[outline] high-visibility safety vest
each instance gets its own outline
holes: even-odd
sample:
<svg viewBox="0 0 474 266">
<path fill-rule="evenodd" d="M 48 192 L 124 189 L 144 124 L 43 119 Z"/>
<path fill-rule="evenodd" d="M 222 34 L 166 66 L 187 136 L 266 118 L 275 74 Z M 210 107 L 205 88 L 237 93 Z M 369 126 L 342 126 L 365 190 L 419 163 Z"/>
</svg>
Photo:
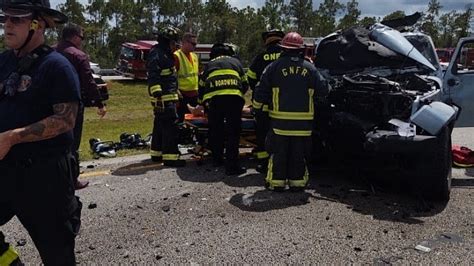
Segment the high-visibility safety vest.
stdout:
<svg viewBox="0 0 474 266">
<path fill-rule="evenodd" d="M 179 90 L 186 92 L 193 91 L 198 91 L 198 77 L 199 69 L 198 71 L 199 63 L 198 58 L 196 54 L 192 52 L 190 53 L 192 60 L 192 64 L 189 60 L 187 56 L 183 53 L 181 49 L 174 52 L 177 57 L 179 61 L 179 69 L 177 73 L 178 75 L 178 86 Z"/>
</svg>

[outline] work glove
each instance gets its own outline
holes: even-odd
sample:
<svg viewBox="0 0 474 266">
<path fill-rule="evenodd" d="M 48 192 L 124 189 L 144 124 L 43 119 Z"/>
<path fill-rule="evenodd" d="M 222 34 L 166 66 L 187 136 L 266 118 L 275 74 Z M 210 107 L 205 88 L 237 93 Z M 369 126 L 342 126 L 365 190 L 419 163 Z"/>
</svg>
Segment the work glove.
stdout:
<svg viewBox="0 0 474 266">
<path fill-rule="evenodd" d="M 161 97 L 157 97 L 155 101 L 152 101 L 152 105 L 154 109 L 153 109 L 155 114 L 160 114 L 164 112 L 164 105 L 161 99 Z"/>
<path fill-rule="evenodd" d="M 178 120 L 178 116 L 177 112 L 176 103 L 172 102 L 165 102 L 164 105 L 164 109 L 162 115 L 163 119 L 168 120 L 175 122 Z"/>
</svg>

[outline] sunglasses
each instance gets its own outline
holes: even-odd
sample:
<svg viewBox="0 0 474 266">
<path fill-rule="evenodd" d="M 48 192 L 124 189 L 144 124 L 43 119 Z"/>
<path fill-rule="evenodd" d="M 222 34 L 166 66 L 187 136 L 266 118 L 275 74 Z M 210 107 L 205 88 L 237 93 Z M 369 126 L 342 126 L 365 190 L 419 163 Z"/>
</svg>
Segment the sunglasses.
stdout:
<svg viewBox="0 0 474 266">
<path fill-rule="evenodd" d="M 12 24 L 17 25 L 25 23 L 32 19 L 32 17 L 26 18 L 27 17 L 23 17 L 11 16 L 5 15 L 4 17 L 0 19 L 0 23 L 5 23 L 9 20 Z"/>
</svg>

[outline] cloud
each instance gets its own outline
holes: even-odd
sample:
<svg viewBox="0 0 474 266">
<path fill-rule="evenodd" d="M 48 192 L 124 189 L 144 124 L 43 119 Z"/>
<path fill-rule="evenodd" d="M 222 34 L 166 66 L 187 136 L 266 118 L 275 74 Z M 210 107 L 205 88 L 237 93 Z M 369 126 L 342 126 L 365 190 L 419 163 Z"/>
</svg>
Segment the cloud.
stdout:
<svg viewBox="0 0 474 266">
<path fill-rule="evenodd" d="M 400 0 L 396 1 L 390 0 L 358 0 L 359 8 L 361 11 L 361 17 L 370 16 L 383 17 L 395 11 L 400 10 L 404 11 L 407 15 L 418 11 L 426 11 L 428 6 L 429 0 Z M 460 11 L 465 9 L 466 5 L 472 4 L 472 0 L 441 0 L 442 11 L 448 12 L 452 10 L 458 10 Z M 240 9 L 249 6 L 256 8 L 261 7 L 265 2 L 265 0 L 227 0 L 229 4 Z M 51 0 L 51 6 L 55 7 L 59 4 L 63 4 L 67 0 Z M 317 9 L 323 0 L 313 0 L 313 7 Z M 87 4 L 88 0 L 78 0 L 83 4 Z M 345 4 L 350 0 L 339 0 L 339 2 Z M 289 0 L 285 0 L 285 2 L 289 2 Z"/>
</svg>

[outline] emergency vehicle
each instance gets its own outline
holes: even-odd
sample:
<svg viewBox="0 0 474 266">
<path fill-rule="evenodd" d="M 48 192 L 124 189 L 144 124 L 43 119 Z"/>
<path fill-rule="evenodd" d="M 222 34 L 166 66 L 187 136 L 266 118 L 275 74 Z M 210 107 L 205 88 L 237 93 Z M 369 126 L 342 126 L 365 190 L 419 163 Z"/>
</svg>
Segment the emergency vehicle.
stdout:
<svg viewBox="0 0 474 266">
<path fill-rule="evenodd" d="M 135 79 L 147 79 L 146 68 L 146 61 L 149 52 L 154 45 L 157 44 L 157 41 L 149 40 L 140 40 L 136 42 L 126 42 L 121 45 L 121 49 L 116 69 L 121 75 Z M 201 64 L 204 64 L 208 62 L 210 58 L 210 51 L 213 44 L 197 44 L 195 52 L 198 56 Z"/>
</svg>

